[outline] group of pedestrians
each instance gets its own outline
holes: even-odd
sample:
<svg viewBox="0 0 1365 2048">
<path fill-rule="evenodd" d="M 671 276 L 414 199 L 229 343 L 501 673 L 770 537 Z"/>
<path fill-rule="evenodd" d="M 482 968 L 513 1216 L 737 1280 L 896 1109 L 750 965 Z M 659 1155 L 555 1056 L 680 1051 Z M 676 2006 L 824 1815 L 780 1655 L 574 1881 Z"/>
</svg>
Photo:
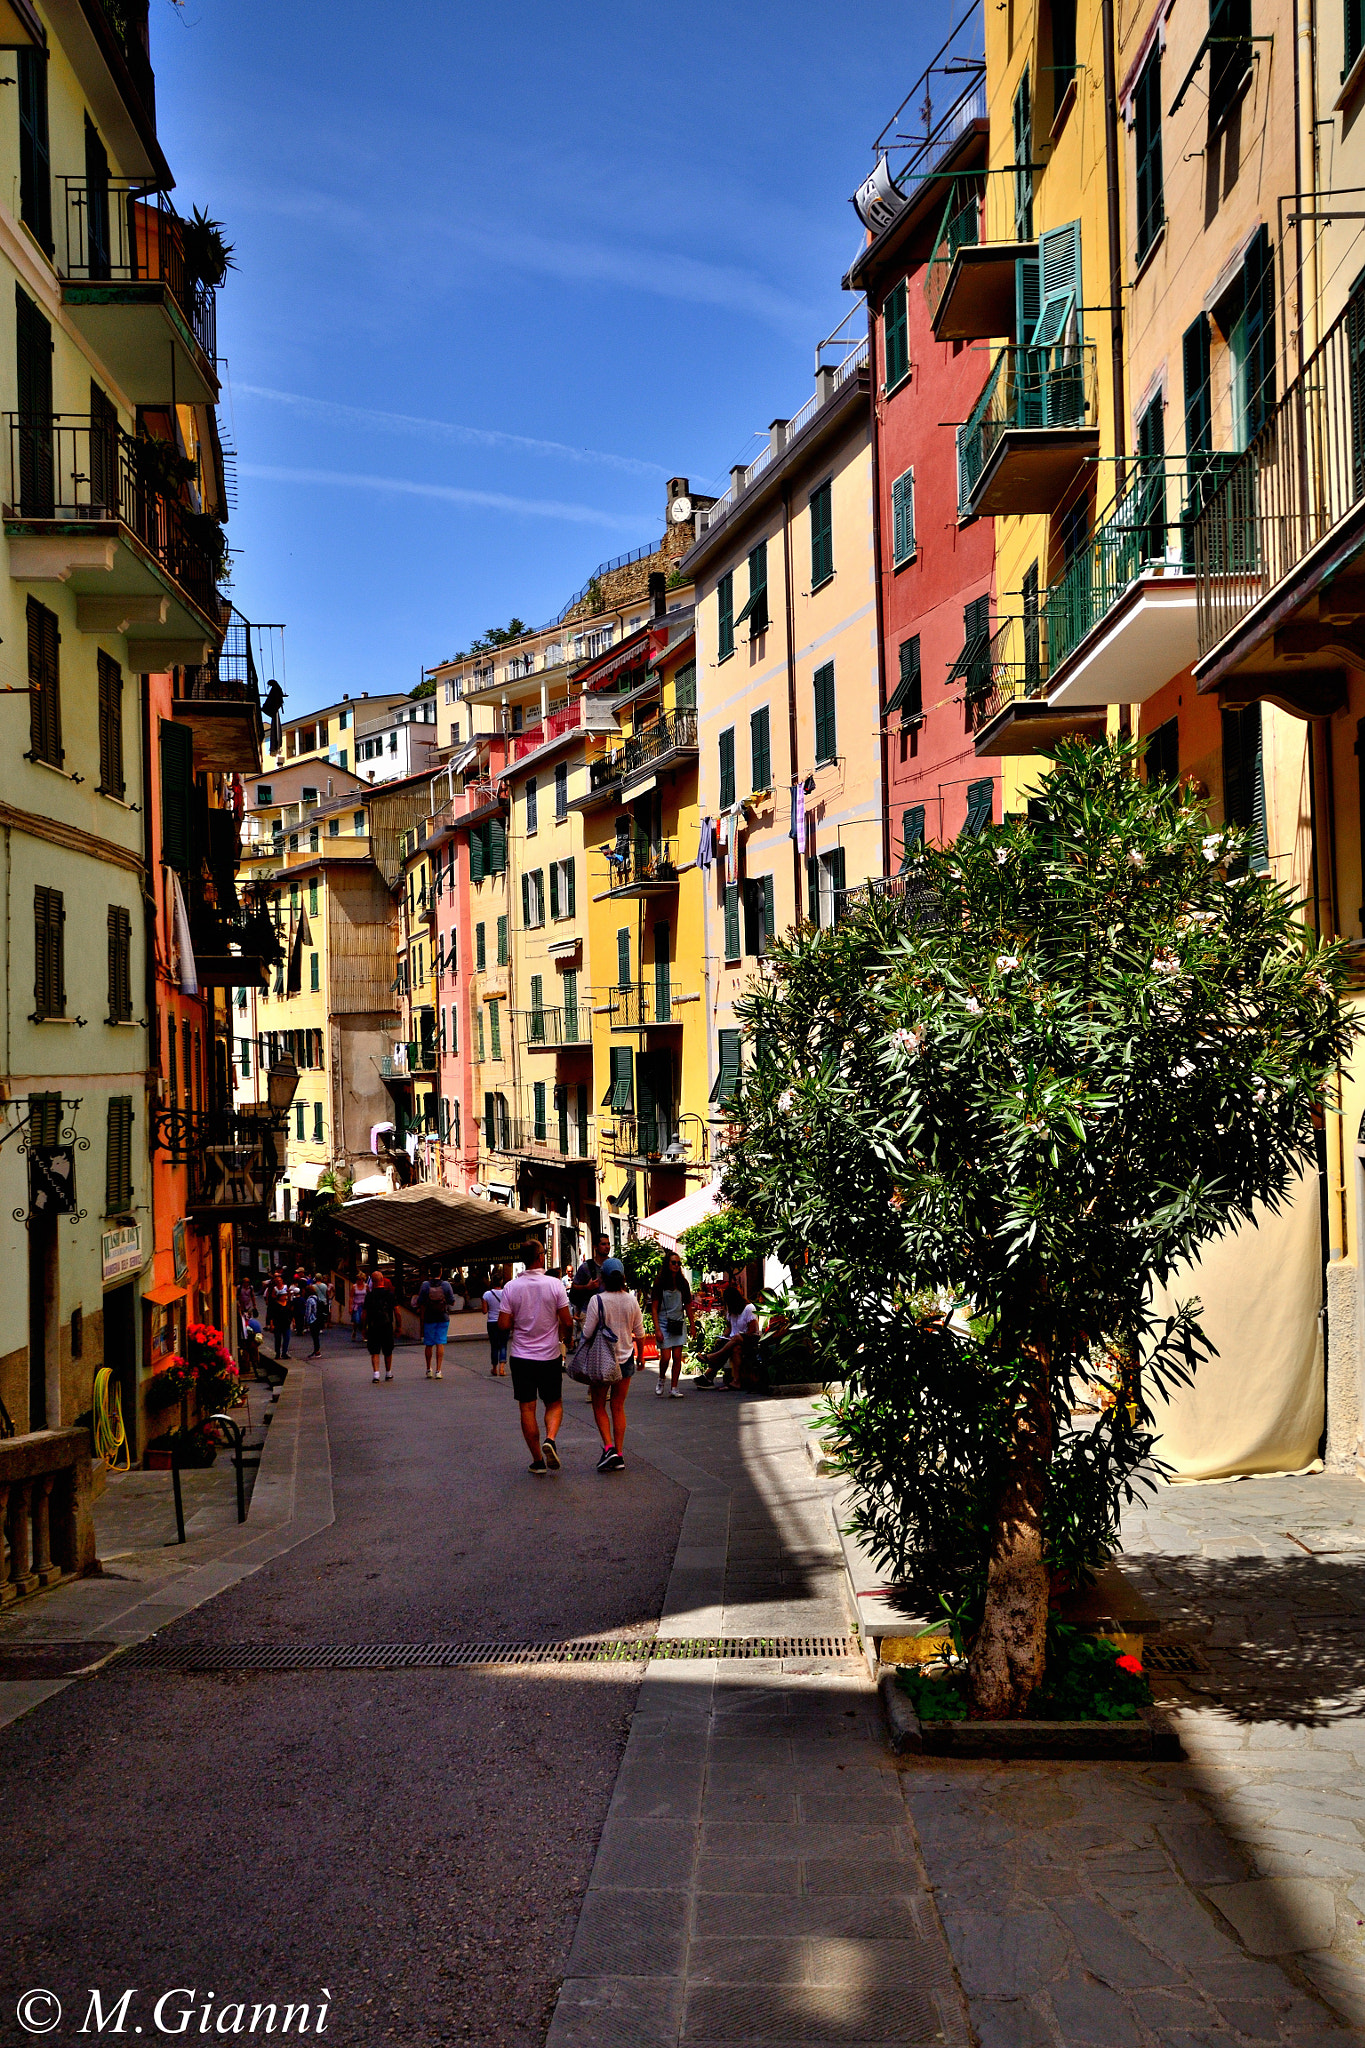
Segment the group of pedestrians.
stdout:
<svg viewBox="0 0 1365 2048">
<path fill-rule="evenodd" d="M 625 1470 L 626 1402 L 632 1380 L 643 1359 L 644 1327 L 639 1300 L 628 1287 L 622 1262 L 610 1255 L 610 1243 L 604 1234 L 597 1239 L 594 1258 L 583 1262 L 573 1275 L 572 1296 L 562 1277 L 545 1272 L 543 1247 L 535 1242 L 525 1250 L 525 1269 L 503 1287 L 497 1327 L 507 1335 L 513 1395 L 518 1404 L 523 1437 L 531 1456 L 528 1472 L 538 1476 L 561 1468 L 557 1439 L 563 1416 L 562 1385 L 566 1348 L 578 1334 L 572 1355 L 590 1347 L 603 1329 L 616 1378 L 589 1380 L 593 1412 L 601 1443 L 598 1473 Z M 540 1426 L 538 1406 L 544 1410 L 544 1431 Z"/>
<path fill-rule="evenodd" d="M 320 1355 L 322 1331 L 330 1319 L 331 1293 L 327 1280 L 299 1267 L 291 1278 L 282 1268 L 274 1267 L 264 1289 L 265 1322 L 272 1336 L 275 1359 L 288 1359 L 291 1334 L 311 1337 L 311 1357 Z M 245 1328 L 259 1338 L 262 1324 L 253 1284 L 246 1278 L 238 1289 L 239 1307 Z"/>
</svg>

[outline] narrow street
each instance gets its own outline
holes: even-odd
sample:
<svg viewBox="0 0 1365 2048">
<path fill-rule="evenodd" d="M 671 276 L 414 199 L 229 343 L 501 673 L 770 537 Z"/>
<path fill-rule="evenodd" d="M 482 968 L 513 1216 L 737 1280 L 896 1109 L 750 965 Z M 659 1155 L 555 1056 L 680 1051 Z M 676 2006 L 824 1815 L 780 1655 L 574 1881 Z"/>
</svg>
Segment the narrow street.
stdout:
<svg viewBox="0 0 1365 2048">
<path fill-rule="evenodd" d="M 180 1986 L 161 2027 L 249 2032 L 254 2006 L 305 2004 L 337 2043 L 460 2041 L 573 2048 L 719 2043 L 1171 2044 L 1356 2041 L 1340 2014 L 1364 2018 L 1365 1946 L 1349 1926 L 1361 1847 L 1353 1782 L 1364 1749 L 1352 1555 L 1319 1564 L 1300 1546 L 1268 1563 L 1276 1522 L 1340 1535 L 1359 1498 L 1353 1482 L 1325 1479 L 1166 1494 L 1134 1528 L 1130 1572 L 1200 1668 L 1163 1686 L 1188 1750 L 1181 1765 L 951 1765 L 891 1756 L 866 1668 L 841 1651 L 851 1626 L 829 1481 L 816 1478 L 803 1442 L 808 1401 L 654 1400 L 651 1377 L 632 1390 L 627 1473 L 599 1479 L 585 1393 L 569 1387 L 560 1476 L 529 1480 L 507 1380 L 489 1379 L 482 1345 L 453 1346 L 441 1385 L 424 1381 L 420 1349 L 400 1348 L 394 1385 L 372 1386 L 363 1354 L 331 1332 L 319 1366 L 292 1360 L 293 1392 L 323 1389 L 334 1520 L 218 1593 L 158 1630 L 157 1653 L 209 1663 L 230 1644 L 399 1645 L 645 1637 L 789 1638 L 789 1655 L 422 1669 L 174 1672 L 119 1658 L 34 1705 L 0 1731 L 7 2040 L 19 1992 L 44 1986 L 62 1999 L 61 2037 L 78 2032 L 97 1986 L 105 2014 L 133 1986 L 126 2027 L 154 2034 L 154 1999 Z M 94 1614 L 128 1607 L 142 1553 L 5 1621 L 4 1644 L 97 1634 Z M 1241 1643 L 1267 1570 L 1297 1585 L 1298 1651 L 1253 1699 Z M 247 1537 L 277 1481 L 268 1460 Z M 173 1583 L 226 1570 L 223 1552 Z"/>
</svg>

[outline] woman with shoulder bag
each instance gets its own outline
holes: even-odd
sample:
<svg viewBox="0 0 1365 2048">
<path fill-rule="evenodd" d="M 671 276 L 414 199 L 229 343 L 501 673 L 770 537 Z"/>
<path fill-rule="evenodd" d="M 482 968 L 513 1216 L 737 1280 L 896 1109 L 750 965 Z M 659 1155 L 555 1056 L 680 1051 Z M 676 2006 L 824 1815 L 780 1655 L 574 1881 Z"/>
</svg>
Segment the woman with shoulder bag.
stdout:
<svg viewBox="0 0 1365 2048">
<path fill-rule="evenodd" d="M 679 1385 L 685 1338 L 689 1327 L 695 1327 L 691 1288 L 684 1273 L 680 1253 L 673 1251 L 666 1255 L 652 1293 L 651 1308 L 658 1344 L 658 1378 L 655 1391 L 660 1398 L 665 1394 L 670 1364 L 672 1375 L 672 1398 L 683 1398 Z"/>
<path fill-rule="evenodd" d="M 620 1261 L 610 1256 L 600 1268 L 600 1291 L 593 1297 L 584 1316 L 583 1343 L 585 1349 L 604 1326 L 615 1346 L 615 1359 L 620 1377 L 613 1381 L 590 1380 L 593 1411 L 603 1446 L 596 1470 L 600 1473 L 624 1470 L 625 1405 L 632 1377 L 643 1354 L 644 1336 L 643 1318 L 637 1296 L 627 1288 L 624 1267 Z"/>
</svg>

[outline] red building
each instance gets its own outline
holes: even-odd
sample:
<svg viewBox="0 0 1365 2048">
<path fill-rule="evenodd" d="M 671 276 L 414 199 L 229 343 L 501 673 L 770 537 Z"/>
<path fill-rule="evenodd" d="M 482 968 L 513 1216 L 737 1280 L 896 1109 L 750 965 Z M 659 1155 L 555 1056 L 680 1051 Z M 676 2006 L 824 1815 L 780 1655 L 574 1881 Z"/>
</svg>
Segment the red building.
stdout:
<svg viewBox="0 0 1365 2048">
<path fill-rule="evenodd" d="M 867 246 L 844 279 L 845 287 L 866 293 L 874 370 L 872 387 L 874 500 L 878 525 L 878 613 L 883 714 L 882 752 L 887 872 L 900 869 L 907 840 L 943 844 L 1002 817 L 999 766 L 976 758 L 972 740 L 973 712 L 989 690 L 994 538 L 991 518 L 959 518 L 956 424 L 966 420 L 981 391 L 982 355 L 968 344 L 935 341 L 931 324 L 934 302 L 956 247 L 979 239 L 987 153 L 985 68 L 952 53 L 951 43 L 913 88 L 887 130 L 929 112 L 927 138 L 908 150 L 896 144 L 855 201 L 869 233 Z"/>
</svg>

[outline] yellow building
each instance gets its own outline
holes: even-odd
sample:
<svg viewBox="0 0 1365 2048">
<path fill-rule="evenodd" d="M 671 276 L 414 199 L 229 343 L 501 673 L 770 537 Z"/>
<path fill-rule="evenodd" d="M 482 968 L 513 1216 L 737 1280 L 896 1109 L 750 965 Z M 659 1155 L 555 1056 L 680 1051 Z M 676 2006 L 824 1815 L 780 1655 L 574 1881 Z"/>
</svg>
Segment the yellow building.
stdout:
<svg viewBox="0 0 1365 2048">
<path fill-rule="evenodd" d="M 267 747 L 266 772 L 277 772 L 298 763 L 325 763 L 334 768 L 356 771 L 360 762 L 357 747 L 359 734 L 393 718 L 411 702 L 405 692 L 363 693 L 353 699 L 348 695 L 313 712 L 280 722 L 280 745 Z M 389 779 L 386 772 L 374 777 L 367 772 L 388 758 L 377 753 L 371 761 L 367 743 L 365 779 Z"/>
<path fill-rule="evenodd" d="M 710 1033 L 708 1091 L 719 1111 L 739 1067 L 734 1002 L 775 935 L 805 916 L 827 926 L 840 914 L 846 892 L 882 872 L 883 831 L 868 368 L 865 342 L 837 369 L 820 370 L 815 392 L 792 419 L 773 423 L 768 447 L 747 468 L 734 470 L 729 491 L 708 510 L 704 531 L 682 565 L 694 579 L 700 811 L 716 841 L 684 853 L 703 862 L 701 993 Z"/>
</svg>

